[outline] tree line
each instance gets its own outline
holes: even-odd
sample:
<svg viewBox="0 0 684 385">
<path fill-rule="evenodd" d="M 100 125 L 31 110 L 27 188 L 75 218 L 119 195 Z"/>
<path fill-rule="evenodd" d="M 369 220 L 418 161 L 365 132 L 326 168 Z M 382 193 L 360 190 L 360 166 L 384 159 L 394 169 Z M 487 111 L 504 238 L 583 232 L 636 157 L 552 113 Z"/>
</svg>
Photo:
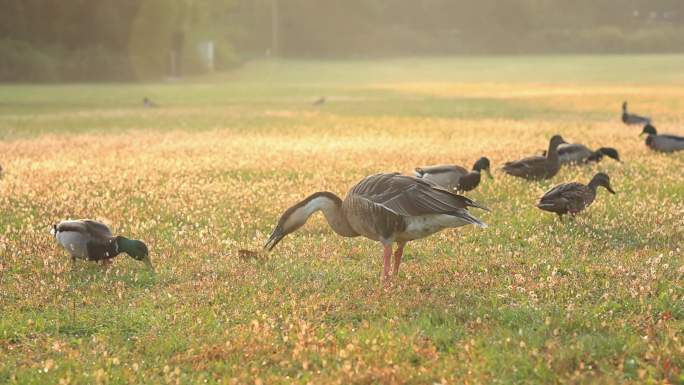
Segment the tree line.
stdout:
<svg viewBox="0 0 684 385">
<path fill-rule="evenodd" d="M 207 67 L 198 53 L 198 43 L 211 40 L 216 47 L 215 67 L 222 70 L 254 56 L 275 55 L 285 57 L 372 57 L 392 55 L 509 54 L 578 52 L 587 53 L 644 52 L 681 52 L 684 48 L 684 2 L 677 0 L 308 0 L 81 0 L 56 1 L 34 0 L 0 0 L 0 81 L 62 81 L 151 79 L 178 74 L 190 74 L 204 71 Z"/>
</svg>

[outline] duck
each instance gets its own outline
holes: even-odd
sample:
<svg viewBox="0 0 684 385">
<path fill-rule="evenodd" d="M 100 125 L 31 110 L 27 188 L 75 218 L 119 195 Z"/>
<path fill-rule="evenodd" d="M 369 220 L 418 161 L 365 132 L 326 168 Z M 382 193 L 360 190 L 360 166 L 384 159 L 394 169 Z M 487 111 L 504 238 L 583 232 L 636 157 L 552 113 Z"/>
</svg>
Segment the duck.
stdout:
<svg viewBox="0 0 684 385">
<path fill-rule="evenodd" d="M 280 217 L 264 248 L 270 251 L 286 236 L 301 228 L 315 212 L 322 211 L 325 218 L 334 232 L 343 237 L 363 237 L 379 242 L 383 248 L 383 281 L 390 279 L 390 268 L 394 277 L 398 274 L 404 248 L 407 242 L 426 237 L 447 228 L 455 228 L 471 224 L 486 229 L 486 224 L 469 213 L 468 208 L 488 209 L 470 199 L 447 190 L 427 180 L 397 173 L 381 173 L 366 177 L 354 185 L 343 200 L 332 192 L 323 191 L 314 193 L 286 210 Z M 394 254 L 394 263 L 392 267 L 391 260 Z M 393 252 L 394 242 L 397 246 Z"/>
<path fill-rule="evenodd" d="M 616 194 L 610 184 L 610 179 L 608 175 L 602 172 L 598 172 L 587 185 L 575 182 L 559 184 L 548 191 L 542 196 L 537 206 L 539 209 L 557 214 L 561 220 L 563 215 L 568 213 L 574 216 L 588 207 L 595 199 L 597 192 L 597 188 L 601 186 L 607 189 L 612 194 Z"/>
<path fill-rule="evenodd" d="M 432 182 L 449 190 L 455 190 L 461 192 L 466 192 L 475 189 L 479 184 L 481 180 L 481 172 L 483 171 L 487 174 L 489 178 L 493 178 L 490 171 L 490 160 L 486 157 L 482 157 L 473 164 L 472 171 L 469 172 L 463 167 L 456 165 L 440 165 L 418 168 L 415 169 L 415 176 Z"/>
<path fill-rule="evenodd" d="M 557 174 L 561 166 L 557 149 L 562 144 L 568 143 L 559 135 L 555 135 L 550 139 L 548 149 L 545 156 L 532 156 L 520 160 L 507 162 L 502 166 L 502 170 L 506 173 L 512 176 L 519 177 L 529 180 L 538 180 L 551 178 Z"/>
<path fill-rule="evenodd" d="M 648 135 L 645 142 L 648 147 L 655 151 L 664 152 L 676 152 L 684 149 L 684 137 L 667 134 L 658 134 L 656 129 L 652 124 L 647 124 L 643 129 L 641 135 Z"/>
<path fill-rule="evenodd" d="M 629 113 L 627 109 L 627 101 L 624 101 L 622 105 L 622 114 L 621 118 L 623 123 L 627 125 L 640 125 L 647 124 L 651 123 L 651 119 L 652 118 Z"/>
<path fill-rule="evenodd" d="M 124 252 L 134 259 L 143 263 L 154 272 L 154 268 L 149 257 L 148 247 L 142 241 L 131 239 L 121 236 L 114 236 L 108 226 L 100 222 L 88 219 L 80 219 L 78 220 L 66 220 L 53 225 L 51 232 L 61 246 L 69 252 L 73 261 L 80 259 L 91 261 L 102 261 L 106 264 L 110 263 L 111 259 Z"/>
<path fill-rule="evenodd" d="M 572 164 L 582 164 L 601 161 L 604 156 L 607 156 L 619 162 L 621 162 L 618 151 L 614 148 L 608 147 L 602 147 L 595 151 L 590 150 L 586 145 L 574 143 L 572 144 L 563 144 L 558 147 L 558 154 L 561 165 Z M 546 155 L 547 151 L 543 151 L 542 155 Z"/>
<path fill-rule="evenodd" d="M 158 106 L 157 104 L 147 97 L 144 97 L 143 100 L 143 106 L 147 108 L 157 108 Z"/>
<path fill-rule="evenodd" d="M 316 100 L 311 104 L 315 106 L 326 104 L 326 97 L 320 97 L 320 98 Z"/>
</svg>

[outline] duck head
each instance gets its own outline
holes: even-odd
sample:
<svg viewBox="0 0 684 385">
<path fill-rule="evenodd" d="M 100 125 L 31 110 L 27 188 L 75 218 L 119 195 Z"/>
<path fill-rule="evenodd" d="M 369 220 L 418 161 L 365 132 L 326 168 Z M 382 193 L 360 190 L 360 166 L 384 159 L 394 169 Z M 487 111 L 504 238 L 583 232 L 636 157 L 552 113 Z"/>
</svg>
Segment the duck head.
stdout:
<svg viewBox="0 0 684 385">
<path fill-rule="evenodd" d="M 615 194 L 615 191 L 611 188 L 610 183 L 610 179 L 608 175 L 604 173 L 600 172 L 595 175 L 592 179 L 590 183 L 590 186 L 596 187 L 601 186 L 607 189 L 611 194 Z"/>
<path fill-rule="evenodd" d="M 592 161 L 597 162 L 601 160 L 603 156 L 607 156 L 619 162 L 621 162 L 618 151 L 616 149 L 607 147 L 601 147 L 591 155 L 587 159 L 587 161 Z"/>
<path fill-rule="evenodd" d="M 491 180 L 493 177 L 490 171 L 490 162 L 488 158 L 486 157 L 482 157 L 474 163 L 473 167 L 473 171 L 477 171 L 480 172 L 484 171 L 488 176 Z"/>
<path fill-rule="evenodd" d="M 117 246 L 119 251 L 124 252 L 134 259 L 143 262 L 150 270 L 154 271 L 154 268 L 149 257 L 149 252 L 146 244 L 139 240 L 134 240 L 121 236 L 117 236 L 116 239 Z"/>
<path fill-rule="evenodd" d="M 655 127 L 649 123 L 644 126 L 642 131 L 640 135 L 641 136 L 645 134 L 650 135 L 657 135 L 657 131 Z"/>
</svg>

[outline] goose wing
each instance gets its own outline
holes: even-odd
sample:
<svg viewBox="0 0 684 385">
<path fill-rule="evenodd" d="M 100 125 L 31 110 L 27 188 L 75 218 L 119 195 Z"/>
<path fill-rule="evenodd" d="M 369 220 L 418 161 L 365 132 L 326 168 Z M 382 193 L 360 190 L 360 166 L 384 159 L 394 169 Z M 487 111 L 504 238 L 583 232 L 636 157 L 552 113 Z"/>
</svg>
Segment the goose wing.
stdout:
<svg viewBox="0 0 684 385">
<path fill-rule="evenodd" d="M 476 207 L 487 210 L 488 209 L 467 198 L 448 191 L 431 182 L 419 178 L 392 173 L 394 174 L 378 174 L 365 178 L 350 191 L 350 195 L 370 201 L 398 215 L 405 216 L 416 216 L 432 214 L 454 214 L 463 212 L 469 207 Z"/>
</svg>

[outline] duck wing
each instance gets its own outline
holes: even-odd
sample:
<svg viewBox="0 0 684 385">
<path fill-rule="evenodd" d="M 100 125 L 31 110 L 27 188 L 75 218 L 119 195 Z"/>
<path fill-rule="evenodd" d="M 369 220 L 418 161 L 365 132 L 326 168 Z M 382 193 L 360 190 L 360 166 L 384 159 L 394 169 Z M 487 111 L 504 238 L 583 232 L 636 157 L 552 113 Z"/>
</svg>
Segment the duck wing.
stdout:
<svg viewBox="0 0 684 385">
<path fill-rule="evenodd" d="M 532 156 L 518 160 L 505 163 L 502 168 L 504 172 L 510 175 L 522 177 L 541 175 L 546 172 L 546 166 L 547 158 L 540 156 Z"/>
<path fill-rule="evenodd" d="M 584 161 L 592 155 L 593 153 L 589 148 L 584 145 L 580 144 L 563 144 L 558 147 L 558 152 L 559 160 L 562 164 L 569 163 L 580 163 Z"/>
<path fill-rule="evenodd" d="M 540 200 L 538 207 L 548 211 L 561 212 L 565 212 L 569 211 L 574 212 L 580 211 L 585 206 L 587 201 L 590 197 L 590 192 L 588 187 L 579 183 L 574 182 L 570 183 L 564 183 L 556 186 L 545 193 Z"/>
<path fill-rule="evenodd" d="M 451 190 L 458 187 L 462 177 L 468 174 L 468 171 L 463 167 L 455 165 L 439 165 L 420 168 L 416 168 L 416 176 L 430 181 L 444 188 Z"/>
</svg>

